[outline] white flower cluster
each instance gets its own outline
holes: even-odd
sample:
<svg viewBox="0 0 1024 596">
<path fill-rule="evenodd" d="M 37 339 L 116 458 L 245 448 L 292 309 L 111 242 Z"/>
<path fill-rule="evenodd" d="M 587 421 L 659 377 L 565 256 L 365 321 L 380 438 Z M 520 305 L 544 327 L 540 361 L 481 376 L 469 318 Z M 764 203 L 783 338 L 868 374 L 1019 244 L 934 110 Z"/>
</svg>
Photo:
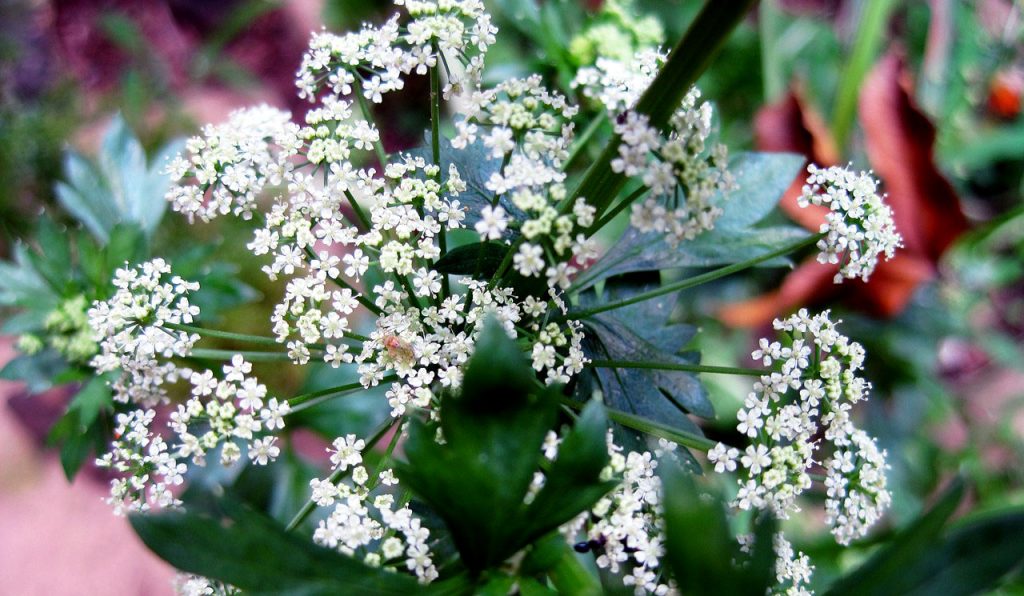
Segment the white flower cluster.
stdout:
<svg viewBox="0 0 1024 596">
<path fill-rule="evenodd" d="M 236 588 L 218 581 L 203 577 L 190 574 L 178 573 L 175 578 L 174 583 L 175 593 L 179 596 L 234 596 L 241 593 Z"/>
<path fill-rule="evenodd" d="M 168 427 L 177 435 L 180 443 L 175 446 L 179 457 L 190 457 L 196 465 L 204 466 L 206 453 L 221 444 L 220 463 L 225 466 L 237 462 L 243 453 L 234 439 L 247 441 L 247 452 L 252 463 L 265 465 L 280 455 L 280 448 L 276 446 L 277 437 L 259 435 L 284 430 L 284 418 L 290 411 L 290 404 L 273 397 L 267 398 L 267 387 L 251 375 L 252 365 L 240 355 L 235 355 L 230 362 L 224 365 L 222 378 L 217 378 L 211 370 L 190 373 L 191 396 L 185 404 L 179 404 L 170 417 Z"/>
<path fill-rule="evenodd" d="M 258 132 L 231 132 L 254 113 L 240 112 L 226 126 L 207 128 L 208 138 L 190 142 L 191 157 L 178 159 L 172 168 L 192 190 L 172 190 L 169 197 L 176 209 L 209 217 L 227 212 L 210 197 L 224 187 L 236 205 L 253 206 L 250 193 L 273 186 L 285 190 L 263 216 L 248 249 L 271 260 L 262 270 L 272 279 L 288 276 L 284 295 L 271 317 L 272 331 L 298 365 L 317 357 L 334 366 L 354 362 L 366 387 L 380 383 L 391 373 L 398 377 L 387 394 L 394 416 L 403 415 L 409 407 L 428 408 L 439 387 L 457 387 L 484 313 L 494 312 L 511 336 L 528 338 L 535 370 L 549 383 L 566 382 L 583 367 L 580 324 L 544 324 L 551 302 L 516 297 L 508 288 L 451 276 L 435 269 L 449 231 L 463 228 L 467 209 L 459 202 L 468 185 L 454 162 L 443 170 L 420 154 L 394 155 L 379 171 L 353 166 L 357 152 L 369 153 L 380 138 L 375 128 L 354 116 L 351 101 L 341 98 L 361 84 L 367 98 L 401 86 L 401 74 L 428 68 L 471 51 L 482 55 L 495 33 L 479 2 L 404 2 L 411 18 L 403 30 L 396 20 L 346 36 L 316 35 L 299 77 L 299 88 L 319 101 L 300 128 L 279 113 L 265 114 L 270 123 Z M 481 210 L 476 227 L 483 237 L 498 240 L 509 227 L 526 237 L 511 265 L 525 276 L 546 276 L 550 288 L 567 288 L 576 269 L 569 263 L 595 251 L 579 231 L 593 222 L 594 210 L 579 199 L 562 214 L 552 206 L 566 196 L 560 165 L 571 139 L 573 110 L 561 96 L 543 89 L 539 77 L 505 82 L 487 91 L 475 81 L 456 90 L 465 94 L 456 148 L 479 138 L 504 166 L 474 192 L 494 192 L 494 204 Z M 375 329 L 365 337 L 353 332 L 350 317 L 361 304 L 376 315 Z M 249 186 L 229 185 L 223 180 L 228 162 L 254 169 Z M 358 287 L 371 267 L 386 276 L 363 295 Z M 513 221 L 498 204 L 504 194 L 526 215 Z M 235 148 L 226 159 L 215 148 L 224 146 Z M 234 211 L 245 218 L 250 210 L 238 207 Z M 185 193 L 195 197 L 191 204 L 180 199 Z M 213 172 L 201 180 L 199 172 Z"/>
<path fill-rule="evenodd" d="M 825 483 L 829 497 L 826 507 L 833 535 L 841 545 L 863 536 L 890 504 L 890 495 L 886 487 L 885 455 L 868 435 L 853 425 L 850 414 L 853 405 L 866 399 L 870 384 L 856 374 L 863 366 L 864 350 L 859 344 L 840 334 L 826 312 L 812 316 L 802 308 L 796 315 L 774 322 L 774 328 L 784 334 L 785 343 L 763 339 L 752 357 L 777 370 L 761 377 L 738 414 L 738 431 L 753 440 L 743 453 L 719 443 L 708 455 L 719 472 L 737 470 L 737 459 L 746 479 L 739 480 L 740 488 L 733 505 L 741 509 L 769 509 L 782 518 L 797 510 L 796 498 L 812 485 L 811 469 L 816 465 L 815 454 L 823 441 L 832 445 L 822 465 L 829 472 Z"/>
<path fill-rule="evenodd" d="M 200 311 L 188 301 L 188 293 L 198 290 L 199 285 L 170 274 L 170 266 L 162 259 L 156 258 L 135 268 L 122 268 L 117 270 L 113 281 L 116 291 L 107 301 L 97 301 L 89 311 L 89 324 L 94 331 L 94 338 L 100 345 L 100 351 L 90 363 L 100 373 L 121 370 L 120 376 L 113 384 L 114 400 L 149 407 L 168 400 L 164 384 L 176 382 L 183 372 L 169 359 L 188 356 L 199 336 L 173 329 L 167 325 L 190 324 Z"/>
<path fill-rule="evenodd" d="M 809 557 L 805 553 L 796 551 L 783 533 L 779 532 L 773 536 L 773 549 L 776 558 L 775 567 L 776 584 L 771 587 L 770 594 L 782 596 L 810 596 L 813 592 L 809 591 L 807 587 L 810 583 L 814 568 Z M 754 535 L 742 535 L 738 537 L 741 547 L 741 551 L 747 554 L 751 554 L 754 541 Z"/>
<path fill-rule="evenodd" d="M 390 468 L 381 472 L 373 480 L 363 463 L 362 452 L 366 447 L 365 442 L 354 435 L 336 438 L 330 452 L 334 471 L 345 472 L 350 469 L 351 483 L 333 482 L 329 479 L 313 479 L 310 483 L 313 501 L 320 507 L 333 507 L 328 517 L 320 522 L 312 537 L 316 543 L 334 549 L 349 556 L 358 556 L 369 565 L 394 570 L 403 566 L 423 583 L 428 583 L 439 577 L 427 543 L 430 534 L 406 503 L 398 505 L 393 494 L 373 491 L 379 485 L 397 487 L 398 481 Z"/>
<path fill-rule="evenodd" d="M 288 161 L 298 151 L 302 144 L 298 126 L 291 122 L 290 114 L 267 105 L 234 111 L 225 124 L 204 126 L 203 135 L 190 138 L 185 145 L 190 157 L 177 156 L 166 168 L 173 180 L 192 179 L 194 184 L 172 186 L 167 196 L 176 211 L 183 213 L 191 223 L 196 217 L 207 222 L 218 215 L 233 213 L 248 220 L 252 215 L 257 197 L 266 187 L 280 184 L 284 174 L 289 168 Z"/>
<path fill-rule="evenodd" d="M 562 165 L 573 137 L 572 118 L 578 109 L 568 104 L 564 97 L 545 89 L 538 74 L 525 79 L 513 79 L 486 90 L 478 88 L 468 94 L 457 108 L 463 118 L 456 121 L 457 134 L 451 144 L 457 148 L 465 148 L 479 138 L 492 159 L 502 159 L 501 167 L 485 183 L 486 189 L 493 193 L 492 205 L 483 209 L 475 230 L 487 241 L 504 238 L 508 229 L 518 230 L 524 238 L 513 260 L 513 267 L 524 277 L 547 276 L 549 286 L 567 288 L 578 269 L 568 262 L 575 256 L 579 263 L 596 256 L 594 243 L 587 240 L 585 230 L 594 223 L 595 209 L 580 197 L 571 206 L 571 211 L 561 212 L 558 206 L 567 196 Z M 504 208 L 497 205 L 504 196 L 525 216 L 519 221 L 510 221 Z"/>
<path fill-rule="evenodd" d="M 690 90 L 670 119 L 668 132 L 664 135 L 650 125 L 646 116 L 634 110 L 637 101 L 650 85 L 665 59 L 664 55 L 654 50 L 643 50 L 627 63 L 603 58 L 598 60 L 596 66 L 580 69 L 574 84 L 582 89 L 584 95 L 601 103 L 614 121 L 614 131 L 621 139 L 618 157 L 610 163 L 613 170 L 631 177 L 638 177 L 651 194 L 641 203 L 633 204 L 631 222 L 638 230 L 663 233 L 672 246 L 712 228 L 723 210 L 711 198 L 734 188 L 735 184 L 729 171 L 726 147 L 719 144 L 707 146 L 712 126 L 712 109 L 709 103 L 700 103 L 700 91 L 695 87 Z"/>
<path fill-rule="evenodd" d="M 380 27 L 365 23 L 360 31 L 340 35 L 324 32 L 314 34 L 296 78 L 300 96 L 314 102 L 325 85 L 335 95 L 348 96 L 355 90 L 372 102 L 381 103 L 384 94 L 403 89 L 404 77 L 410 73 L 423 74 L 440 62 L 444 66 L 448 80 L 445 90 L 446 95 L 457 91 L 469 81 L 474 81 L 483 67 L 483 54 L 494 41 L 497 30 L 479 0 L 442 0 L 436 1 L 396 0 L 395 4 L 406 8 L 410 18 L 402 25 L 399 15 L 395 15 Z M 457 60 L 466 65 L 464 72 L 449 67 Z"/>
<path fill-rule="evenodd" d="M 124 515 L 130 512 L 143 512 L 151 509 L 177 506 L 181 503 L 173 494 L 172 487 L 182 484 L 187 467 L 173 452 L 161 436 L 151 431 L 151 426 L 156 415 L 153 409 L 118 414 L 116 418 L 117 424 L 114 431 L 115 438 L 108 452 L 96 460 L 96 465 L 119 473 L 120 477 L 111 480 L 111 495 L 106 501 L 113 506 L 115 515 Z"/>
<path fill-rule="evenodd" d="M 155 507 L 174 507 L 180 505 L 171 492 L 171 487 L 182 484 L 188 461 L 200 466 L 206 465 L 206 454 L 220 445 L 220 463 L 229 465 L 241 459 L 242 449 L 234 440 L 246 440 L 249 459 L 256 465 L 266 465 L 280 454 L 276 436 L 260 434 L 281 431 L 284 427 L 283 417 L 290 412 L 289 404 L 267 396 L 267 388 L 251 375 L 251 364 L 238 355 L 223 367 L 223 378 L 218 379 L 210 369 L 200 372 L 182 368 L 181 375 L 192 383 L 191 397 L 170 414 L 166 426 L 176 438 L 175 444 L 168 444 L 163 434 L 151 430 L 156 413 L 151 409 L 140 409 L 118 415 L 114 441 L 109 451 L 97 460 L 97 465 L 112 469 L 122 476 L 111 481 L 111 502 L 119 515 L 127 511 L 145 511 Z"/>
<path fill-rule="evenodd" d="M 585 512 L 560 529 L 571 543 L 583 534 L 586 539 L 575 544 L 577 552 L 594 552 L 597 566 L 615 574 L 622 574 L 622 581 L 627 586 L 633 586 L 636 595 L 649 594 L 665 595 L 678 593 L 674 582 L 665 578 L 659 562 L 665 553 L 662 505 L 662 482 L 656 471 L 659 459 L 675 450 L 675 444 L 662 440 L 653 452 L 623 452 L 623 448 L 615 445 L 609 432 L 608 441 L 610 463 L 601 474 L 604 479 L 621 478 L 621 483 L 610 493 L 597 502 L 590 511 Z M 552 432 L 545 443 L 545 457 L 553 459 L 557 456 L 558 439 Z M 543 479 L 538 479 L 534 484 L 541 484 Z"/>
<path fill-rule="evenodd" d="M 834 280 L 838 284 L 845 278 L 859 278 L 866 281 L 874 270 L 881 255 L 891 260 L 896 249 L 902 246 L 902 238 L 896 230 L 891 209 L 877 192 L 877 181 L 868 173 L 835 166 L 824 169 L 812 164 L 808 166 L 809 177 L 798 202 L 800 206 L 815 205 L 825 206 L 830 210 L 819 231 L 826 235 L 816 244 L 821 251 L 818 256 L 818 262 L 842 265 Z"/>
</svg>

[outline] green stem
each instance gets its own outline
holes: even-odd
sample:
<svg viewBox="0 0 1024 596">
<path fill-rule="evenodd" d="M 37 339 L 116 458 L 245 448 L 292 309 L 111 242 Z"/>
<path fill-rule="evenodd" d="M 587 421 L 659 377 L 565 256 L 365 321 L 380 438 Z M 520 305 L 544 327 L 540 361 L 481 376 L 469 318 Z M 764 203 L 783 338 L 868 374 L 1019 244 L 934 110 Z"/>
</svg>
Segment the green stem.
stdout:
<svg viewBox="0 0 1024 596">
<path fill-rule="evenodd" d="M 669 56 L 664 66 L 637 103 L 635 111 L 648 116 L 650 125 L 660 131 L 666 128 L 672 115 L 699 76 L 707 67 L 732 30 L 741 20 L 756 0 L 738 0 L 732 1 L 708 0 Z M 621 139 L 617 134 L 607 144 L 600 156 L 586 172 L 580 184 L 562 203 L 559 210 L 564 213 L 578 197 L 584 197 L 596 207 L 600 216 L 625 183 L 626 176 L 613 171 L 610 165 L 617 155 Z"/>
<path fill-rule="evenodd" d="M 357 218 L 367 231 L 372 228 L 370 221 L 356 199 L 349 190 L 345 189 L 344 193 L 354 211 Z"/>
<path fill-rule="evenodd" d="M 270 337 L 231 332 L 205 328 L 192 325 L 168 323 L 163 326 L 168 328 L 192 333 L 196 333 L 204 337 L 224 339 L 269 346 L 279 347 L 282 345 L 275 339 Z"/>
<path fill-rule="evenodd" d="M 564 164 L 562 170 L 569 171 L 584 154 L 584 150 L 591 139 L 608 119 L 607 113 L 601 113 L 599 116 L 593 119 L 581 135 L 576 139 Z"/>
<path fill-rule="evenodd" d="M 717 443 L 700 435 L 677 429 L 647 419 L 642 417 L 606 407 L 606 411 L 609 419 L 623 425 L 646 434 L 665 439 L 683 446 L 705 451 L 712 449 Z M 583 408 L 585 404 L 562 397 L 562 403 L 574 409 L 579 410 Z"/>
<path fill-rule="evenodd" d="M 367 102 L 363 92 L 363 88 L 358 76 L 355 76 L 355 89 L 358 103 L 364 119 L 369 123 L 375 126 L 375 122 L 369 105 Z M 373 144 L 382 170 L 388 163 L 388 156 L 379 137 L 379 133 L 380 129 L 378 127 L 378 140 Z"/>
<path fill-rule="evenodd" d="M 640 186 L 623 200 L 610 209 L 597 221 L 592 225 L 588 231 L 588 236 L 592 235 L 609 223 L 624 209 L 629 206 L 646 192 L 650 189 L 645 186 Z"/>
<path fill-rule="evenodd" d="M 286 352 L 268 352 L 208 349 L 197 348 L 192 350 L 188 357 L 189 358 L 201 360 L 230 360 L 236 355 L 240 355 L 248 361 L 253 362 L 267 362 L 286 361 L 291 360 Z"/>
<path fill-rule="evenodd" d="M 894 0 L 867 0 L 863 5 L 855 40 L 849 54 L 850 57 L 842 73 L 837 92 L 835 109 L 833 115 L 833 134 L 838 147 L 844 147 L 853 125 L 862 81 L 870 69 L 884 41 L 886 24 L 895 4 Z"/>
<path fill-rule="evenodd" d="M 570 313 L 554 320 L 571 319 L 581 319 L 599 313 L 624 307 L 667 294 L 691 288 L 732 274 L 754 266 L 758 264 L 802 249 L 815 244 L 824 235 L 819 233 L 810 236 L 792 244 L 739 263 L 734 264 L 680 281 L 663 286 L 657 289 L 641 293 L 624 300 L 606 303 L 598 306 Z"/>
<path fill-rule="evenodd" d="M 638 361 L 593 360 L 587 365 L 592 368 L 613 368 L 667 370 L 699 373 L 722 374 L 749 376 L 759 376 L 766 374 L 765 370 L 736 367 L 732 367 L 705 365 L 695 365 L 676 363 L 669 363 Z"/>
<path fill-rule="evenodd" d="M 332 387 L 295 396 L 287 400 L 291 408 L 290 412 L 294 413 L 312 407 L 327 400 L 323 398 L 334 397 L 338 394 L 364 389 L 364 386 L 359 382 L 354 382 L 349 384 Z M 380 382 L 385 383 L 395 381 L 398 377 L 393 374 L 382 379 Z"/>
<path fill-rule="evenodd" d="M 759 7 L 759 15 L 760 41 L 764 99 L 769 104 L 778 100 L 782 95 L 785 89 L 784 66 L 778 55 L 778 41 L 781 36 L 782 15 L 778 6 L 778 0 L 762 0 Z"/>
<path fill-rule="evenodd" d="M 361 452 L 363 454 L 367 453 L 393 426 L 401 420 L 400 418 L 386 420 L 366 442 L 364 448 Z M 293 530 L 301 524 L 312 512 L 316 508 L 316 503 L 311 499 L 309 499 L 286 526 L 285 530 L 289 531 Z M 343 470 L 335 470 L 327 479 L 332 483 L 336 483 L 351 472 L 352 466 Z"/>
<path fill-rule="evenodd" d="M 429 71 L 430 81 L 431 123 L 431 144 L 433 163 L 438 169 L 434 180 L 440 185 L 442 178 L 441 168 L 442 164 L 440 152 L 440 124 L 441 120 L 440 111 L 441 96 L 440 85 L 440 64 L 436 63 Z M 443 258 L 447 251 L 447 242 L 445 225 L 441 223 L 441 228 L 437 238 L 440 251 L 439 258 Z M 451 296 L 449 277 L 448 273 L 443 273 L 441 277 L 443 297 Z M 433 49 L 439 60 L 442 56 L 435 41 Z"/>
</svg>

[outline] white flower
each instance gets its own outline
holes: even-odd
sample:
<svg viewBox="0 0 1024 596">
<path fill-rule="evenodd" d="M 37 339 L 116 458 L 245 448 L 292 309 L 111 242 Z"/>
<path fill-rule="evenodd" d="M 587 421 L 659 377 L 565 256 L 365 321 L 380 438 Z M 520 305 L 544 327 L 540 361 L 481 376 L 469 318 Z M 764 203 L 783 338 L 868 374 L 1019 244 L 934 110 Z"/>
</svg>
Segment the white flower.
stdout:
<svg viewBox="0 0 1024 596">
<path fill-rule="evenodd" d="M 508 222 L 505 211 L 502 207 L 495 207 L 485 206 L 480 213 L 480 219 L 475 225 L 475 229 L 483 240 L 497 240 L 501 238 L 504 231 L 507 228 Z"/>
<path fill-rule="evenodd" d="M 799 206 L 820 205 L 828 207 L 829 211 L 819 231 L 825 235 L 818 243 L 820 263 L 841 264 L 834 281 L 839 284 L 843 278 L 859 278 L 866 281 L 874 270 L 881 255 L 890 260 L 902 243 L 902 238 L 896 230 L 891 211 L 877 191 L 877 183 L 868 173 L 852 171 L 846 168 L 834 167 L 823 169 L 811 164 L 808 168 L 809 176 L 799 201 Z"/>
</svg>

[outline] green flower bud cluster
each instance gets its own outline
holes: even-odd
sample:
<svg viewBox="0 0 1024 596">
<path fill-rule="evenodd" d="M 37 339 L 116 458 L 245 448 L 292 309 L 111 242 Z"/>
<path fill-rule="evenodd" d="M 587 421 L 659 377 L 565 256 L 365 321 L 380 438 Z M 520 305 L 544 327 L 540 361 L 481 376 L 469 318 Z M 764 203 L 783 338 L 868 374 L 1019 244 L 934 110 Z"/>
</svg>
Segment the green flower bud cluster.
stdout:
<svg viewBox="0 0 1024 596">
<path fill-rule="evenodd" d="M 48 346 L 54 349 L 71 363 L 87 363 L 98 350 L 98 346 L 93 337 L 93 332 L 88 323 L 88 301 L 84 295 L 78 295 L 62 302 L 45 317 L 43 324 L 44 334 L 24 334 L 18 340 L 17 349 L 25 354 L 31 355 L 39 352 Z"/>
<path fill-rule="evenodd" d="M 569 51 L 571 59 L 576 66 L 592 66 L 599 57 L 622 61 L 629 61 L 637 50 L 657 47 L 664 42 L 664 31 L 660 22 L 653 16 L 638 17 L 634 13 L 633 0 L 606 0 L 587 28 L 570 42 Z"/>
</svg>

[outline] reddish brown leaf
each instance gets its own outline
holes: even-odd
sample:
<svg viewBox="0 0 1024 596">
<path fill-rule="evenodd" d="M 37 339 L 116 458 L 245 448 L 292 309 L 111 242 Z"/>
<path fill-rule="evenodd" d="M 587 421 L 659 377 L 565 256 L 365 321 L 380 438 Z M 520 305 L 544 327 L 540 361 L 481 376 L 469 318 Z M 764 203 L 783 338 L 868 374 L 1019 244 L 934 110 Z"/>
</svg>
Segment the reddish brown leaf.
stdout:
<svg viewBox="0 0 1024 596">
<path fill-rule="evenodd" d="M 761 151 L 778 152 L 790 152 L 802 154 L 810 161 L 825 166 L 835 165 L 839 160 L 838 150 L 824 122 L 818 113 L 804 101 L 799 85 L 795 85 L 780 101 L 762 108 L 755 117 L 754 127 L 757 146 Z M 780 202 L 780 207 L 792 218 L 806 228 L 816 231 L 824 220 L 827 209 L 823 207 L 811 206 L 805 209 L 799 208 L 797 204 L 806 175 L 802 170 L 787 190 Z"/>
<path fill-rule="evenodd" d="M 865 136 L 866 150 L 870 162 L 885 184 L 889 203 L 893 210 L 897 229 L 903 235 L 906 253 L 927 257 L 934 264 L 949 246 L 968 226 L 954 189 L 935 165 L 933 151 L 936 129 L 913 101 L 908 72 L 905 67 L 902 51 L 895 49 L 888 52 L 866 78 L 860 94 L 859 113 Z"/>
</svg>

